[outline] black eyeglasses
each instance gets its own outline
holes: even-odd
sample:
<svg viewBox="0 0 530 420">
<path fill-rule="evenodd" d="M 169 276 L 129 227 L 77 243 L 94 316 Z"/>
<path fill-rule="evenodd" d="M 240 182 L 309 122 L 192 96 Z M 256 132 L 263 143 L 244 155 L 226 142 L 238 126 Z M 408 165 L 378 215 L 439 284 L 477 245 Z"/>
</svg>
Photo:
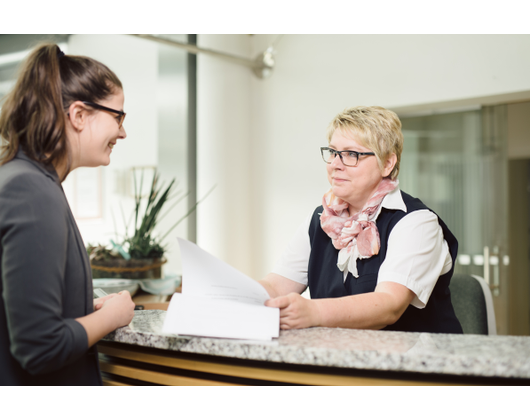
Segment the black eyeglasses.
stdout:
<svg viewBox="0 0 530 420">
<path fill-rule="evenodd" d="M 349 150 L 342 151 L 338 151 L 328 147 L 322 147 L 320 148 L 323 160 L 328 164 L 331 164 L 336 157 L 338 155 L 345 166 L 353 167 L 357 166 L 359 160 L 359 156 L 363 156 L 367 155 L 371 156 L 376 154 L 372 152 L 365 152 L 347 151 Z"/>
<path fill-rule="evenodd" d="M 116 120 L 117 120 L 120 129 L 122 127 L 126 114 L 125 112 L 116 110 L 94 103 L 87 101 L 82 101 L 82 103 L 91 107 L 101 110 L 117 114 Z"/>
</svg>

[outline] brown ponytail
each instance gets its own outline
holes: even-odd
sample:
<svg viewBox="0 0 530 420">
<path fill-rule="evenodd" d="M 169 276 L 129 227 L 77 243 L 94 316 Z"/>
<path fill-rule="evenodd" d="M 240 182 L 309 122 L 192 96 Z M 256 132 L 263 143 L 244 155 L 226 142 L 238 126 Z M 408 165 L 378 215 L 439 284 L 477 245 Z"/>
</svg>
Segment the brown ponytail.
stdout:
<svg viewBox="0 0 530 420">
<path fill-rule="evenodd" d="M 89 57 L 63 55 L 58 46 L 54 44 L 42 44 L 34 49 L 20 70 L 19 76 L 14 88 L 5 98 L 0 115 L 0 136 L 5 143 L 0 150 L 0 166 L 13 159 L 20 148 L 33 160 L 47 164 L 58 164 L 66 161 L 68 174 L 71 163 L 66 135 L 66 113 L 71 103 L 77 100 L 95 102 L 106 99 L 123 86 L 117 76 L 103 64 Z"/>
</svg>

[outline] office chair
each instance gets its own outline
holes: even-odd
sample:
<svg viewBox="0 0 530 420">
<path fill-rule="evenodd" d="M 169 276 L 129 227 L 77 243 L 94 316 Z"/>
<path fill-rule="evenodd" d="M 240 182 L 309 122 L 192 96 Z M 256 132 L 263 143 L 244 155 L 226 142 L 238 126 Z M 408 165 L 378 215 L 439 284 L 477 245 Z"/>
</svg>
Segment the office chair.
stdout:
<svg viewBox="0 0 530 420">
<path fill-rule="evenodd" d="M 451 298 L 455 313 L 463 328 L 464 334 L 473 334 L 496 335 L 496 327 L 492 296 L 489 286 L 482 277 L 463 274 L 454 274 L 451 280 L 449 288 L 451 293 Z"/>
</svg>

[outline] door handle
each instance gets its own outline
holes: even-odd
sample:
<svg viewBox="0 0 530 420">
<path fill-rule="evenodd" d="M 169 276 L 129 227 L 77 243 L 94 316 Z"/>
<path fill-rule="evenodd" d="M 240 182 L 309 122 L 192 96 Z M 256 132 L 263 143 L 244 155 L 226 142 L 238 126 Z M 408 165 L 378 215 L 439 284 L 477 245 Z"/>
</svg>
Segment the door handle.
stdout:
<svg viewBox="0 0 530 420">
<path fill-rule="evenodd" d="M 489 286 L 490 284 L 490 288 L 491 288 L 490 277 L 490 272 L 489 265 L 490 267 L 489 254 L 489 247 L 485 246 L 483 251 L 484 257 L 484 265 L 483 267 L 484 279 Z"/>
<path fill-rule="evenodd" d="M 483 254 L 472 255 L 473 264 L 477 266 L 483 266 L 483 277 L 495 297 L 499 296 L 500 292 L 500 266 L 499 249 L 496 245 L 493 249 L 493 255 L 490 254 L 490 250 L 488 246 L 485 246 L 483 250 Z M 509 256 L 504 256 L 503 261 L 504 265 L 509 265 Z M 493 276 L 491 276 L 491 267 L 493 267 Z M 465 261 L 469 263 L 470 261 Z"/>
<path fill-rule="evenodd" d="M 494 253 L 495 254 L 490 256 L 490 251 L 488 246 L 484 246 L 484 278 L 486 282 L 489 286 L 492 291 L 492 295 L 496 297 L 500 295 L 500 260 L 498 255 L 499 249 L 496 245 L 493 249 Z M 493 266 L 493 279 L 490 278 L 490 265 Z"/>
</svg>

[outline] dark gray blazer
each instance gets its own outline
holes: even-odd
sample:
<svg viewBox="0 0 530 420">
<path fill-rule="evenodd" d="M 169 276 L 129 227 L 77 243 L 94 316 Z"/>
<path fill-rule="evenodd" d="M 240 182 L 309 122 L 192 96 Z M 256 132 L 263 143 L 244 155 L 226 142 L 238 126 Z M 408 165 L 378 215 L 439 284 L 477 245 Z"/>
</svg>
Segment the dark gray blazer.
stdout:
<svg viewBox="0 0 530 420">
<path fill-rule="evenodd" d="M 86 330 L 74 319 L 93 312 L 93 295 L 90 265 L 84 245 L 55 170 L 31 160 L 20 149 L 16 158 L 0 167 L 0 373 L 0 385 L 101 385 L 101 379 L 95 346 L 89 350 Z"/>
</svg>

